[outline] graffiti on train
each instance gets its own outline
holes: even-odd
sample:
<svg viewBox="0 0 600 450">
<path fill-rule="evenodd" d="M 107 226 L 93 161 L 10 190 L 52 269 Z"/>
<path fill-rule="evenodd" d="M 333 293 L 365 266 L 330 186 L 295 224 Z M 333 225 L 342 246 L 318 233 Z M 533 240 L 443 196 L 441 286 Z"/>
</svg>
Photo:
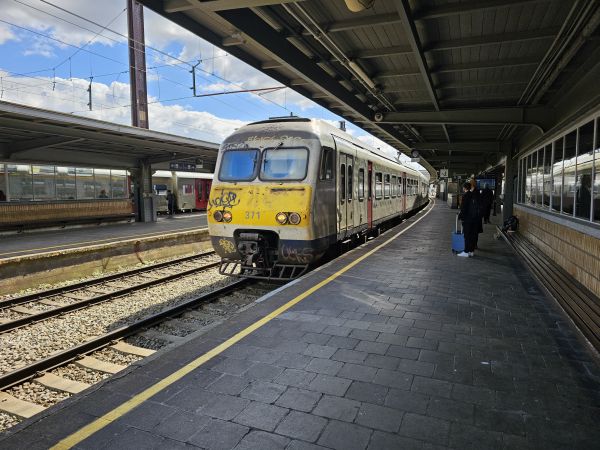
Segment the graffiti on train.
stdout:
<svg viewBox="0 0 600 450">
<path fill-rule="evenodd" d="M 213 207 L 225 209 L 230 209 L 238 205 L 241 201 L 238 197 L 236 193 L 231 191 L 222 191 L 220 196 L 217 196 L 209 200 L 208 210 L 211 210 Z"/>
<path fill-rule="evenodd" d="M 300 264 L 306 264 L 310 263 L 313 259 L 314 255 L 312 249 L 308 247 L 302 248 L 292 247 L 282 244 L 281 249 L 281 254 L 284 259 L 288 260 L 293 261 Z"/>
<path fill-rule="evenodd" d="M 234 243 L 229 240 L 223 238 L 219 240 L 219 246 L 227 253 L 235 253 L 236 249 Z"/>
</svg>

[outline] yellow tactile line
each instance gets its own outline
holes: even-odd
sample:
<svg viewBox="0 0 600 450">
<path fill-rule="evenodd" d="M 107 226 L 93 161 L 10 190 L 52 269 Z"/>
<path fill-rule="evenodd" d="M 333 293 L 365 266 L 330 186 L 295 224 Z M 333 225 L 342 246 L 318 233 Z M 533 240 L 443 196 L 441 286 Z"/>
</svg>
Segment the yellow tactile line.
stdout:
<svg viewBox="0 0 600 450">
<path fill-rule="evenodd" d="M 104 242 L 113 243 L 117 243 L 134 240 L 140 238 L 158 236 L 164 236 L 167 234 L 174 234 L 176 233 L 194 230 L 204 230 L 208 227 L 192 227 L 165 232 L 155 232 L 129 236 L 124 236 L 120 238 L 109 238 L 89 241 L 77 242 L 40 248 L 26 249 L 16 251 L 0 253 L 0 258 L 2 258 L 6 255 L 21 253 L 33 252 L 60 248 L 67 250 L 78 248 L 77 246 L 87 244 L 95 244 Z M 26 254 L 20 256 L 30 256 L 32 255 Z"/>
<path fill-rule="evenodd" d="M 51 450 L 62 450 L 71 448 L 97 432 L 161 391 L 222 352 L 292 307 L 322 287 L 326 285 L 370 256 L 408 230 L 429 214 L 433 208 L 434 200 L 430 209 L 421 217 L 413 223 L 384 242 L 327 278 L 264 317 L 216 347 L 196 359 L 167 377 L 158 382 L 106 414 L 62 440 L 52 447 Z"/>
</svg>

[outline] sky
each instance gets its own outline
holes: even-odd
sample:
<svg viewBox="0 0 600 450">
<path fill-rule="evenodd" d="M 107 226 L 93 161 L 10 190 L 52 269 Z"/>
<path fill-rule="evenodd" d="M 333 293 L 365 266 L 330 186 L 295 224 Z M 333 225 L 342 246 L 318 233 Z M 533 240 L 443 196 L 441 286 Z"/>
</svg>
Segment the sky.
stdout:
<svg viewBox="0 0 600 450">
<path fill-rule="evenodd" d="M 63 112 L 123 124 L 130 124 L 127 30 L 125 0 L 82 1 L 78 0 L 0 0 L 0 100 Z M 202 39 L 149 10 L 144 8 L 149 119 L 150 129 L 217 143 L 243 124 L 276 116 L 294 115 L 325 120 L 336 124 L 343 119 Z M 347 132 L 391 156 L 396 156 L 396 150 L 352 124 L 347 124 Z M 197 64 L 196 81 L 198 95 L 253 89 L 278 88 L 257 93 L 235 93 L 193 98 L 191 67 Z M 92 109 L 88 104 L 88 90 L 91 85 Z"/>
</svg>

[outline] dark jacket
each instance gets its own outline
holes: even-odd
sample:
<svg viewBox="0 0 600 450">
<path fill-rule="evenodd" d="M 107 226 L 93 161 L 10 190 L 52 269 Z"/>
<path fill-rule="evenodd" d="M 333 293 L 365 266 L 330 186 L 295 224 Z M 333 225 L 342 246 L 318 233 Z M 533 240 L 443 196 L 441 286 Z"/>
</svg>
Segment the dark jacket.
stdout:
<svg viewBox="0 0 600 450">
<path fill-rule="evenodd" d="M 487 189 L 483 189 L 483 190 L 480 195 L 481 201 L 481 203 L 484 208 L 488 208 L 492 205 L 494 198 L 494 194 L 492 190 L 488 188 Z"/>
<path fill-rule="evenodd" d="M 459 219 L 465 222 L 474 222 L 481 221 L 480 206 L 479 195 L 472 191 L 467 191 L 463 196 L 462 202 L 461 209 L 459 213 Z"/>
</svg>

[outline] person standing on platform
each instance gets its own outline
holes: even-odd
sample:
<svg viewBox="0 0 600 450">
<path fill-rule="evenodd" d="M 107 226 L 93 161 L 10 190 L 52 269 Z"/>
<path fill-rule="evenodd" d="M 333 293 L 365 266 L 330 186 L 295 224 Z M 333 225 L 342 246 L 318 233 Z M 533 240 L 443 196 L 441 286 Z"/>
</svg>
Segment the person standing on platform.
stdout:
<svg viewBox="0 0 600 450">
<path fill-rule="evenodd" d="M 470 257 L 474 256 L 474 251 L 476 246 L 479 229 L 481 225 L 481 219 L 479 198 L 473 190 L 470 182 L 465 182 L 463 186 L 463 196 L 461 209 L 457 217 L 462 221 L 463 227 L 463 232 L 465 244 L 464 251 L 458 254 L 459 257 Z"/>
<path fill-rule="evenodd" d="M 172 216 L 174 212 L 175 201 L 175 197 L 171 190 L 167 190 L 166 198 L 167 202 L 168 211 L 168 215 Z"/>
<path fill-rule="evenodd" d="M 5 202 L 7 200 L 6 197 L 6 196 L 3 190 L 0 190 L 0 200 L 1 202 Z"/>
<path fill-rule="evenodd" d="M 490 189 L 488 184 L 485 184 L 480 196 L 484 223 L 489 225 L 490 221 L 490 213 L 494 198 L 494 192 Z"/>
</svg>

